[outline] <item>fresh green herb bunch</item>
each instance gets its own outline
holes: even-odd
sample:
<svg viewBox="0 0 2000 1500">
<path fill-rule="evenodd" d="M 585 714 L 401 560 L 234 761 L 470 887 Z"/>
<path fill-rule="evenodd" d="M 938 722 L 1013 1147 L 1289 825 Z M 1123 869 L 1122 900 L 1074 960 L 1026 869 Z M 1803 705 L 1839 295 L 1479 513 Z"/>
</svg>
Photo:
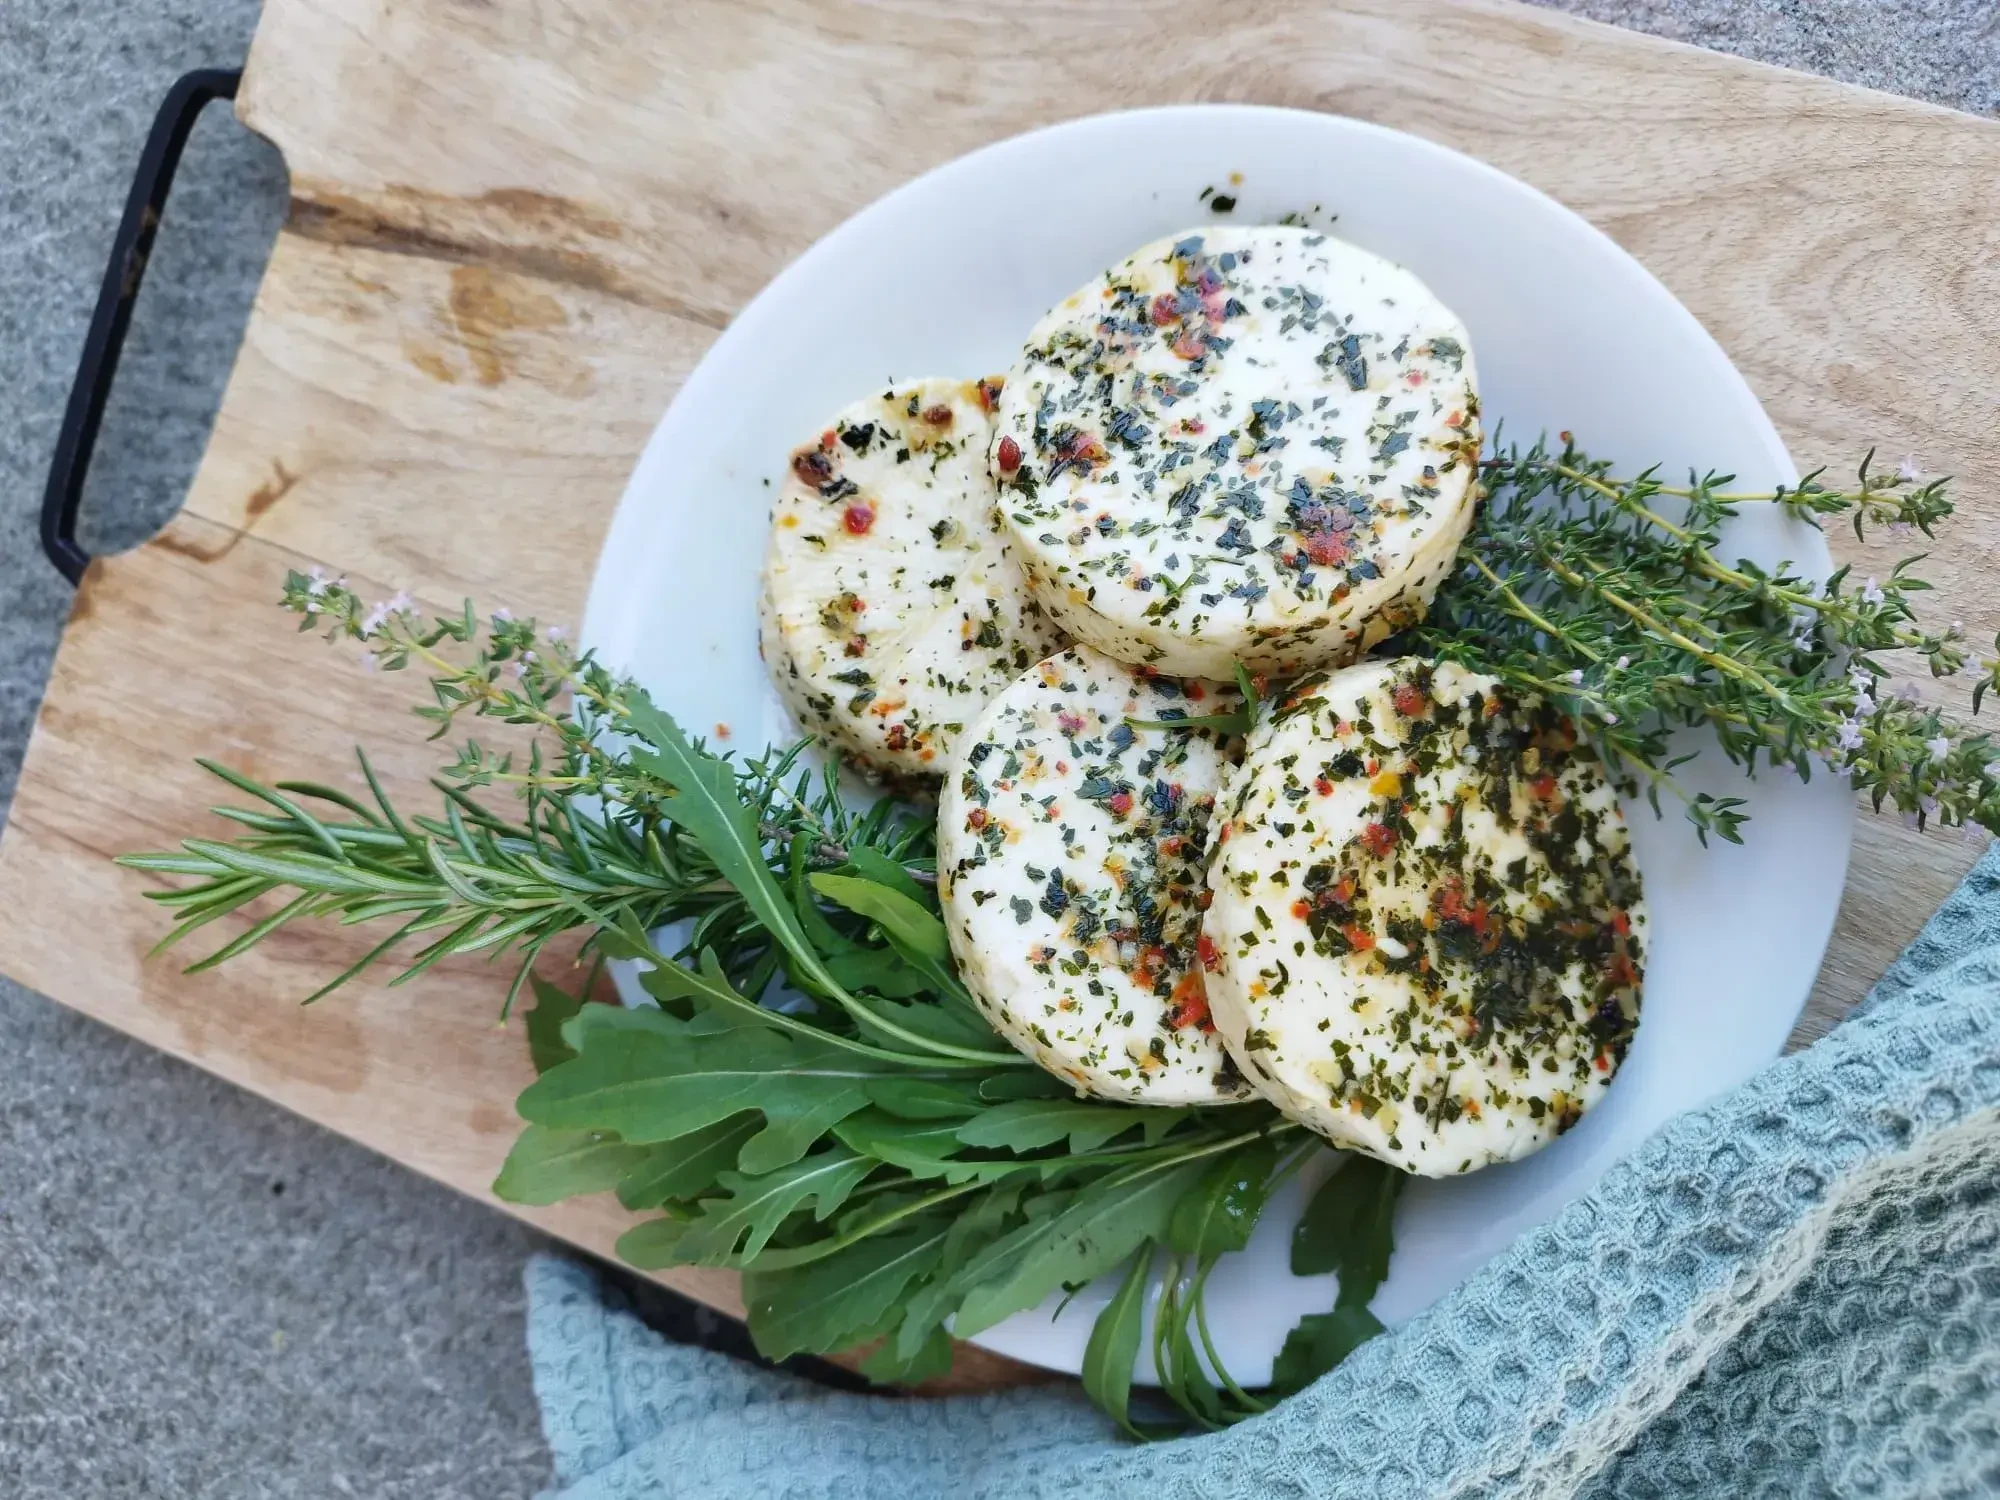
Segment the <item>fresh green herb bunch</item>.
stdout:
<svg viewBox="0 0 2000 1500">
<path fill-rule="evenodd" d="M 1693 749 L 1674 734 L 1689 727 L 1709 731 L 1731 760 L 1752 772 L 1782 768 L 1803 778 L 1820 769 L 1848 778 L 1880 808 L 1887 803 L 1923 822 L 2000 828 L 2000 752 L 1991 737 L 1889 685 L 1888 653 L 1907 653 L 1936 678 L 1970 678 L 1972 712 L 2000 681 L 2000 661 L 1970 652 L 1961 626 L 1933 629 L 1918 622 L 1913 599 L 1928 588 L 1911 557 L 1857 587 L 1846 567 L 1820 585 L 1793 570 L 1725 560 L 1723 528 L 1744 509 L 1768 504 L 1814 524 L 1845 518 L 1860 538 L 1877 526 L 1926 534 L 1953 511 L 1944 479 L 1923 480 L 1911 463 L 1885 475 L 1864 458 L 1853 489 L 1828 489 L 1816 476 L 1765 494 L 1734 492 L 1731 476 L 1710 474 L 1673 487 L 1652 471 L 1624 480 L 1568 442 L 1561 448 L 1506 449 L 1481 464 L 1487 496 L 1454 575 L 1440 592 L 1424 625 L 1400 638 L 1399 648 L 1459 662 L 1560 702 L 1614 764 L 1645 780 L 1654 802 Z M 1741 841 L 1742 800 L 1699 793 L 1682 799 L 1700 834 Z"/>
<path fill-rule="evenodd" d="M 1084 1384 L 1126 1429 L 1145 1436 L 1241 1419 L 1268 1403 L 1227 1376 L 1208 1330 L 1202 1292 L 1218 1257 L 1245 1244 L 1271 1191 L 1317 1149 L 1307 1134 L 1260 1103 L 1212 1110 L 1135 1108 L 1080 1098 L 995 1037 L 958 980 L 936 905 L 932 825 L 887 798 L 855 813 L 831 772 L 811 773 L 793 752 L 739 765 L 691 740 L 634 685 L 611 677 L 554 633 L 506 616 L 421 619 L 401 598 L 369 609 L 338 580 L 292 574 L 283 601 L 307 626 L 359 644 L 372 666 L 428 669 L 432 701 L 417 711 L 443 734 L 467 714 L 541 730 L 554 748 L 517 757 L 468 742 L 440 779 L 441 817 L 404 816 L 361 761 L 373 805 L 309 782 L 267 787 L 214 764 L 210 770 L 263 805 L 216 810 L 251 831 L 230 843 L 189 839 L 178 854 L 127 856 L 126 865 L 192 881 L 150 894 L 180 914 L 167 943 L 270 892 L 297 892 L 273 914 L 193 967 L 218 964 L 300 917 L 398 921 L 389 937 L 319 994 L 413 939 L 398 983 L 459 952 L 517 953 L 516 990 L 549 940 L 580 927 L 599 956 L 637 959 L 657 1009 L 589 1005 L 538 978 L 527 1030 L 540 1077 L 517 1104 L 527 1125 L 495 1186 L 503 1197 L 536 1204 L 607 1189 L 650 1217 L 619 1242 L 635 1266 L 712 1265 L 742 1269 L 753 1335 L 771 1357 L 876 1344 L 864 1368 L 880 1380 L 918 1380 L 947 1364 L 952 1341 L 1045 1299 L 1125 1266 L 1121 1288 L 1093 1327 Z M 1303 1386 L 1379 1328 L 1365 1306 L 1386 1268 L 1396 1173 L 1356 1160 L 1323 1185 L 1295 1250 L 1301 1272 L 1345 1268 L 1337 1308 L 1305 1319 L 1278 1361 L 1274 1390 Z M 1130 1387 L 1142 1338 L 1178 1423 L 1134 1413 Z M 516 788 L 524 811 L 504 819 L 472 793 L 501 784 Z M 677 952 L 660 952 L 652 934 L 671 924 L 684 934 Z M 1158 1268 L 1165 1283 L 1148 1331 L 1144 1296 Z"/>
<path fill-rule="evenodd" d="M 1246 1391 L 1221 1368 L 1202 1306 L 1216 1258 L 1244 1244 L 1272 1190 L 1316 1148 L 1262 1104 L 1205 1110 L 1138 1108 L 1076 1098 L 993 1035 L 956 976 L 936 904 L 934 830 L 888 798 L 857 812 L 797 751 L 739 761 L 706 750 L 636 689 L 531 620 L 419 616 L 402 596 L 370 608 L 338 579 L 290 574 L 284 605 L 382 670 L 423 667 L 431 697 L 418 711 L 444 736 L 470 715 L 528 729 L 536 738 L 522 755 L 467 740 L 441 774 L 436 816 L 399 813 L 363 758 L 369 801 L 307 781 L 266 786 L 213 763 L 208 768 L 260 805 L 215 809 L 247 831 L 122 861 L 184 882 L 149 893 L 179 918 L 161 946 L 274 894 L 284 903 L 192 968 L 222 963 L 299 918 L 394 924 L 386 939 L 317 995 L 402 948 L 400 982 L 457 953 L 513 956 L 509 1004 L 548 943 L 577 929 L 599 956 L 643 959 L 652 1010 L 587 1005 L 538 979 L 528 1038 L 542 1076 L 519 1100 L 527 1126 L 496 1188 L 527 1203 L 610 1189 L 649 1217 L 620 1244 L 637 1265 L 720 1264 L 744 1270 L 753 1332 L 767 1353 L 831 1352 L 878 1340 L 867 1369 L 882 1379 L 912 1380 L 939 1367 L 950 1341 L 1123 1265 L 1123 1279 L 1095 1323 L 1084 1366 L 1085 1388 L 1133 1433 L 1164 1431 L 1132 1404 L 1133 1369 L 1143 1347 L 1181 1420 L 1220 1426 L 1311 1380 L 1379 1327 L 1365 1308 L 1386 1270 L 1399 1173 L 1351 1158 L 1318 1191 L 1296 1232 L 1293 1269 L 1340 1272 L 1340 1301 L 1292 1331 L 1265 1393 Z M 1909 601 L 1925 587 L 1908 562 L 1860 588 L 1722 561 L 1722 525 L 1746 504 L 1928 531 L 1951 510 L 1942 483 L 1861 471 L 1857 487 L 1737 495 L 1717 476 L 1678 489 L 1542 446 L 1487 459 L 1488 502 L 1429 621 L 1390 647 L 1449 658 L 1558 700 L 1629 774 L 1671 791 L 1686 728 L 1710 730 L 1749 769 L 1829 767 L 1917 818 L 2000 827 L 1992 741 L 1884 689 L 1886 653 L 1912 652 L 1940 676 L 1972 672 L 1974 712 L 2000 668 L 1969 656 L 1960 630 L 1923 630 Z M 1684 800 L 1702 835 L 1740 838 L 1741 803 L 1700 794 Z M 505 817 L 478 793 L 511 786 L 521 805 Z M 1147 1289 L 1164 1277 L 1148 1330 Z"/>
</svg>

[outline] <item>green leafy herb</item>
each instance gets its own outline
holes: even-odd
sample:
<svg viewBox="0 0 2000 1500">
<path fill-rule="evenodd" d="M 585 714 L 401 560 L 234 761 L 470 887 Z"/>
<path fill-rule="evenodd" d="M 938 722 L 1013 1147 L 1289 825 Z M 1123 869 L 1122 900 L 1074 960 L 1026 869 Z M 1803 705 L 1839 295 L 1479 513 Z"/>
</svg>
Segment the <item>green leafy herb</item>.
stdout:
<svg viewBox="0 0 2000 1500">
<path fill-rule="evenodd" d="M 512 969 L 503 1016 L 553 940 L 580 931 L 586 962 L 633 961 L 654 1009 L 594 1005 L 539 978 L 526 1030 L 539 1077 L 519 1098 L 526 1126 L 495 1188 L 522 1203 L 608 1190 L 646 1217 L 618 1242 L 634 1265 L 721 1264 L 743 1269 L 753 1332 L 768 1353 L 827 1352 L 879 1340 L 865 1367 L 873 1379 L 921 1379 L 948 1364 L 951 1340 L 1124 1267 L 1090 1337 L 1085 1386 L 1136 1437 L 1166 1430 L 1132 1412 L 1132 1363 L 1147 1348 L 1166 1401 L 1197 1426 L 1233 1423 L 1319 1376 L 1380 1328 L 1365 1307 L 1388 1270 L 1398 1174 L 1352 1158 L 1317 1192 L 1293 1239 L 1295 1269 L 1340 1274 L 1339 1300 L 1292 1331 L 1266 1393 L 1246 1391 L 1225 1370 L 1207 1321 L 1203 1289 L 1221 1257 L 1244 1244 L 1275 1186 L 1308 1155 L 1308 1137 L 1265 1106 L 1154 1110 L 1082 1099 L 994 1037 L 959 983 L 937 903 L 931 820 L 887 798 L 857 809 L 802 750 L 737 759 L 708 750 L 636 688 L 528 619 L 420 615 L 402 598 L 370 607 L 338 580 L 292 573 L 283 596 L 303 627 L 354 643 L 382 670 L 423 669 L 433 738 L 483 719 L 529 733 L 528 748 L 500 750 L 467 736 L 442 770 L 432 814 L 397 809 L 363 755 L 360 796 L 313 782 L 262 783 L 218 763 L 203 763 L 242 803 L 216 808 L 236 834 L 120 861 L 162 880 L 148 895 L 174 917 L 164 948 L 238 912 L 247 924 L 192 967 L 218 965 L 298 920 L 376 925 L 380 940 L 308 1001 L 392 960 L 397 984 L 452 958 L 506 956 Z M 1942 482 L 1862 468 L 1856 486 L 1737 494 L 1717 475 L 1670 487 L 1649 472 L 1624 480 L 1577 448 L 1497 451 L 1481 468 L 1490 496 L 1429 619 L 1386 647 L 1452 659 L 1558 701 L 1626 773 L 1673 794 L 1677 731 L 1700 728 L 1750 770 L 1832 771 L 1918 819 L 2000 827 L 2000 764 L 1989 736 L 1890 687 L 1891 656 L 1971 683 L 1974 713 L 2000 666 L 1917 619 L 1915 559 L 1857 587 L 1844 571 L 1823 585 L 1730 558 L 1723 527 L 1747 506 L 1928 532 L 1951 511 Z M 1700 793 L 1682 798 L 1703 836 L 1741 837 L 1742 805 Z M 1174 724 L 1245 731 L 1269 688 L 1239 671 L 1240 712 Z M 503 813 L 484 794 L 504 787 L 519 803 Z"/>
</svg>

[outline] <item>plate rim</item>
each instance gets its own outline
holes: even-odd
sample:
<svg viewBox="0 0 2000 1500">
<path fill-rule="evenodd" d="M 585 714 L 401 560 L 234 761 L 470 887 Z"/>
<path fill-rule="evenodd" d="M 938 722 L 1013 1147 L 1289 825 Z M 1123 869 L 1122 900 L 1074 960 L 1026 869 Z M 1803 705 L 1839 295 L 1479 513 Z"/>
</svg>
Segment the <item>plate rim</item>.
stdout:
<svg viewBox="0 0 2000 1500">
<path fill-rule="evenodd" d="M 893 203 L 930 192 L 957 175 L 975 176 L 996 154 L 1029 149 L 1046 137 L 1126 127 L 1131 121 L 1190 115 L 1256 117 L 1307 130 L 1333 129 L 1392 141 L 1460 171 L 1466 169 L 1589 241 L 1594 252 L 1618 264 L 1651 315 L 1669 324 L 1689 346 L 1697 346 L 1727 384 L 1730 403 L 1741 409 L 1772 473 L 1785 483 L 1797 483 L 1799 471 L 1753 387 L 1714 335 L 1657 275 L 1601 228 L 1545 191 L 1477 157 L 1421 135 L 1336 112 L 1280 105 L 1189 102 L 1082 114 L 998 138 L 930 167 L 858 207 L 782 265 L 735 314 L 673 393 L 634 464 L 604 535 L 583 610 L 579 638 L 615 669 L 630 656 L 635 614 L 619 614 L 612 602 L 641 580 L 644 495 L 659 488 L 677 440 L 675 416 L 704 366 L 719 357 L 732 358 L 785 299 L 784 285 L 870 231 L 864 221 Z M 1075 1360 L 1040 1358 L 1000 1335 L 1007 1322 L 974 1336 L 968 1341 L 1053 1370 L 1075 1374 Z M 1838 898 L 1825 910 L 1819 932 L 1810 935 L 1814 976 L 1822 972 L 1840 909 Z M 1856 815 L 1851 797 L 1839 803 L 1842 891 L 1851 862 Z M 1795 1028 L 1815 986 L 1808 983 L 1787 1016 L 1787 1032 Z M 1775 1050 L 1745 1049 L 1760 1068 L 1783 1053 L 1782 1038 Z M 1668 1122 L 1663 1119 L 1612 1162 L 1627 1160 Z M 1832 568 L 1822 533 L 1812 565 L 1823 574 Z M 1550 1214 L 1595 1189 L 1596 1178 Z"/>
</svg>

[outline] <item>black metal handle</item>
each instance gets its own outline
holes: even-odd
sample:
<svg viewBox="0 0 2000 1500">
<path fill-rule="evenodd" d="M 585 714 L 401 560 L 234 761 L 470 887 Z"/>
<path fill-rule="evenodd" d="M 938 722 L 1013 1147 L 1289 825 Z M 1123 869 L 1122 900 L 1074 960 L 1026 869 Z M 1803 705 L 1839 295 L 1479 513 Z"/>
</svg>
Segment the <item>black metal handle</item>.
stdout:
<svg viewBox="0 0 2000 1500">
<path fill-rule="evenodd" d="M 179 79 L 168 92 L 146 142 L 115 239 L 57 441 L 44 498 L 41 533 L 44 548 L 54 566 L 73 584 L 79 582 L 90 560 L 74 535 L 84 484 L 135 303 L 164 210 L 168 191 L 190 132 L 203 108 L 213 100 L 235 98 L 241 71 L 212 69 L 192 72 Z"/>
</svg>

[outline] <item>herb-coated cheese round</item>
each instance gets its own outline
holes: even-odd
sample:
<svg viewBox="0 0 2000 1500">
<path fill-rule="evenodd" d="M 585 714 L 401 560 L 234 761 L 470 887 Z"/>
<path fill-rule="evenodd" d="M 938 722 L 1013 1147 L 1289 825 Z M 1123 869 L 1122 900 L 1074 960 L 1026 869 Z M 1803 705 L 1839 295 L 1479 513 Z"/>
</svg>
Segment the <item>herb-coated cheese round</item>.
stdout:
<svg viewBox="0 0 2000 1500">
<path fill-rule="evenodd" d="M 815 439 L 793 452 L 774 507 L 760 606 L 760 645 L 772 681 L 799 724 L 868 770 L 894 778 L 935 780 L 962 728 L 1022 670 L 1062 644 L 1062 638 L 1028 595 L 994 519 L 995 488 L 986 464 L 996 383 L 926 379 L 886 390 L 841 411 Z"/>
<path fill-rule="evenodd" d="M 1082 1091 L 1104 1098 L 1161 1105 L 1222 1103 L 1245 1097 L 1249 1090 L 1214 1033 L 1205 997 L 1201 924 L 1207 832 L 1227 749 L 1211 731 L 1136 727 L 1127 721 L 1197 717 L 1241 706 L 1234 688 L 1157 676 L 1078 646 L 1034 666 L 989 705 L 955 754 L 939 805 L 939 894 L 961 975 L 989 1021 L 1017 1048 Z"/>
<path fill-rule="evenodd" d="M 1408 270 L 1325 234 L 1288 227 L 1207 228 L 1147 245 L 1048 312 L 1030 335 L 1001 395 L 992 454 L 1003 518 L 1032 591 L 1065 632 L 1106 653 L 1175 674 L 1228 680 L 1236 666 L 1283 676 L 1345 662 L 1423 615 L 1473 517 L 1480 436 L 1472 354 L 1464 324 Z"/>
<path fill-rule="evenodd" d="M 1640 878 L 1611 778 L 1569 720 L 1549 704 L 1458 666 L 1406 659 L 1362 664 L 1300 684 L 1266 710 L 1222 793 L 1205 930 L 1218 960 L 1208 984 L 1215 1021 L 1232 1053 L 1264 1097 L 1329 1140 L 1422 1176 L 1446 1176 L 1530 1154 L 1568 1128 L 1605 1093 L 1637 1026 L 1647 923 Z"/>
</svg>

